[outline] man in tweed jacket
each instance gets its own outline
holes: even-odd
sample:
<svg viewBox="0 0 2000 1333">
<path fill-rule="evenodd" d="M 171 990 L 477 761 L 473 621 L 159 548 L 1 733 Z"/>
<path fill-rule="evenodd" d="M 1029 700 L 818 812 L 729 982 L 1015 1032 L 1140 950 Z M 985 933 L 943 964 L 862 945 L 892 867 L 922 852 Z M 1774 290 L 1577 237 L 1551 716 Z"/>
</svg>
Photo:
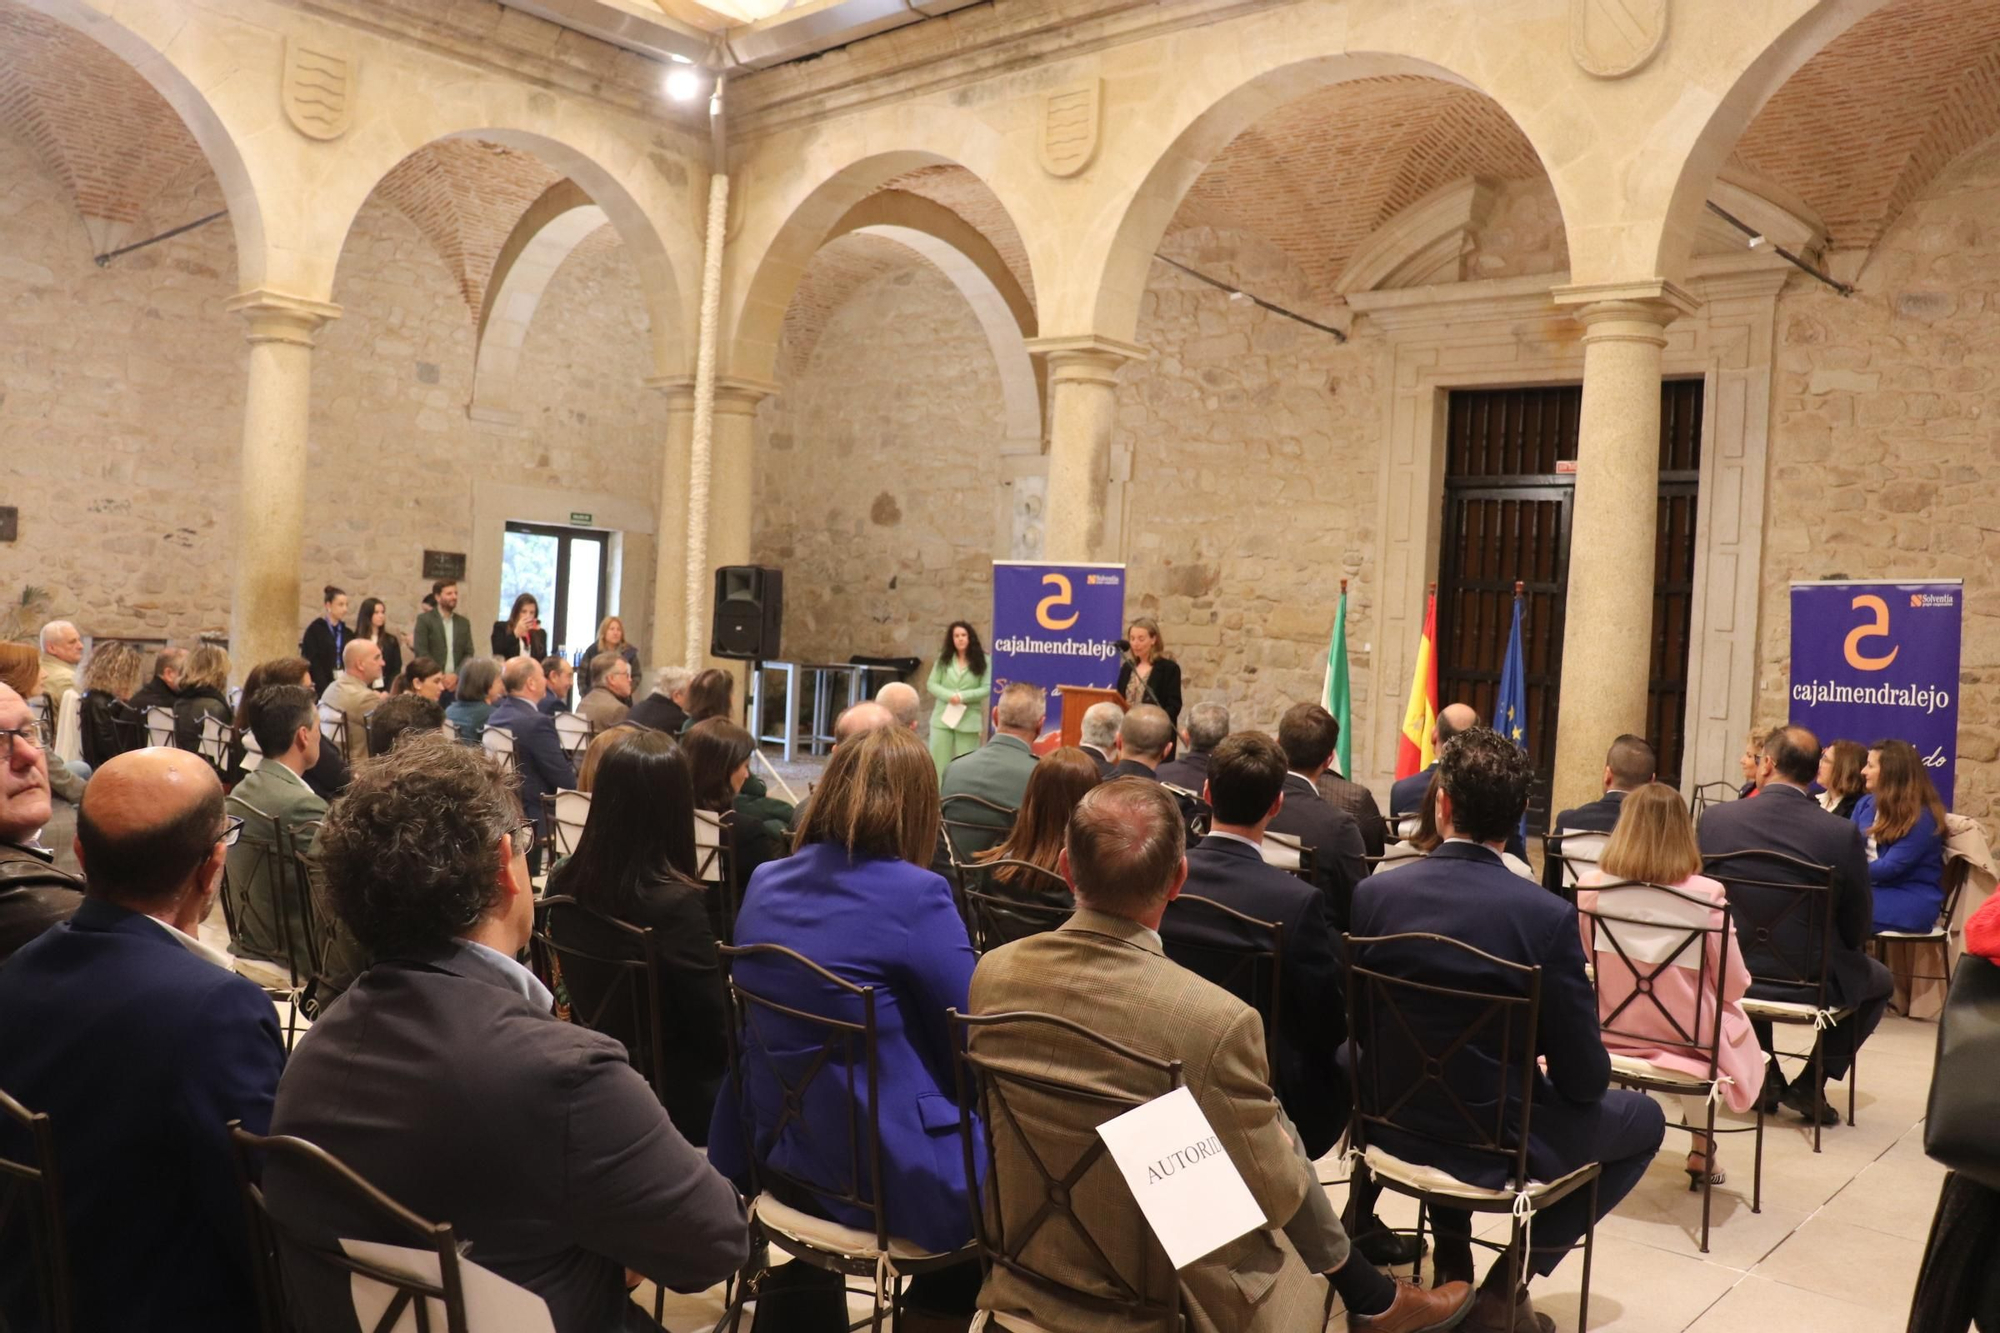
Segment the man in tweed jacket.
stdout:
<svg viewBox="0 0 2000 1333">
<path fill-rule="evenodd" d="M 1182 1062 L 1184 1080 L 1262 1209 L 1268 1223 L 1180 1270 L 1181 1295 L 1192 1333 L 1266 1333 L 1323 1329 L 1330 1302 L 1328 1280 L 1348 1305 L 1351 1330 L 1390 1333 L 1449 1328 L 1461 1319 L 1472 1301 L 1468 1284 L 1454 1283 L 1431 1292 L 1389 1279 L 1360 1258 L 1350 1264 L 1348 1239 L 1271 1088 L 1262 1023 L 1253 1008 L 1165 958 L 1157 929 L 1164 908 L 1185 882 L 1184 825 L 1172 797 L 1156 782 L 1124 777 L 1093 788 L 1073 816 L 1060 866 L 1080 909 L 1063 927 L 988 952 L 975 970 L 968 1003 L 975 1014 L 1033 1011 L 1063 1017 L 1148 1056 Z M 1122 1179 L 1106 1160 L 1075 1183 L 1071 1206 L 1112 1264 L 1136 1289 L 1143 1265 L 1166 1263 Z M 1037 1029 L 1032 1045 L 1004 1028 L 976 1031 L 974 1049 L 1016 1073 L 1112 1086 L 1132 1076 L 1080 1041 Z M 1002 1329 L 1120 1329 L 1136 1326 L 1094 1306 L 1046 1289 L 994 1265 L 979 1301 Z M 1024 1126 L 1045 1166 L 1060 1179 L 1095 1139 L 1095 1126 L 1118 1108 L 1039 1103 L 1015 1109 L 1075 1120 L 1029 1119 Z M 1062 1220 L 1041 1227 L 1022 1255 L 1034 1267 L 1087 1292 L 1115 1296 L 1086 1240 Z M 1025 1219 L 1040 1203 L 1042 1184 L 1016 1135 L 996 1133 L 996 1169 L 984 1192 L 1011 1219 Z M 1117 1088 L 1133 1096 L 1153 1089 Z"/>
</svg>

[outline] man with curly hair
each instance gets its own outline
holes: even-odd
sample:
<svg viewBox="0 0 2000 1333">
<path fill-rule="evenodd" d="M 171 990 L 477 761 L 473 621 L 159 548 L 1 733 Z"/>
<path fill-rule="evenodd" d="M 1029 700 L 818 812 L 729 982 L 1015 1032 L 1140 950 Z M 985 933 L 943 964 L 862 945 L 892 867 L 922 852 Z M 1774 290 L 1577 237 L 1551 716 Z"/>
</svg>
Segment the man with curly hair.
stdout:
<svg viewBox="0 0 2000 1333">
<path fill-rule="evenodd" d="M 550 991 L 517 960 L 529 941 L 534 912 L 526 856 L 530 828 L 507 777 L 483 753 L 437 734 L 411 733 L 361 769 L 322 827 L 319 855 L 331 905 L 374 962 L 301 1041 L 280 1084 L 271 1130 L 314 1142 L 423 1217 L 451 1223 L 479 1263 L 544 1298 L 558 1332 L 657 1328 L 627 1296 L 627 1270 L 676 1290 L 701 1290 L 738 1270 L 748 1254 L 745 1210 L 737 1193 L 679 1133 L 617 1040 L 553 1017 Z M 264 1181 L 273 1218 L 307 1244 L 329 1246 L 363 1231 L 290 1166 L 274 1159 Z M 284 1258 L 292 1319 L 306 1332 L 354 1328 L 345 1274 L 289 1243 Z"/>
</svg>

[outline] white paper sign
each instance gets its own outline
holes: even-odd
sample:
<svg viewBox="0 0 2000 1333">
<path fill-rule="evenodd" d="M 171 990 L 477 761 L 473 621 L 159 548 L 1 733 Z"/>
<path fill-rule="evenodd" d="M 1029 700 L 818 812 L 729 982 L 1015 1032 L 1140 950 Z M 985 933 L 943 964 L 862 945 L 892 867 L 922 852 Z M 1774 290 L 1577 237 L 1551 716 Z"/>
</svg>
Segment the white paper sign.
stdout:
<svg viewBox="0 0 2000 1333">
<path fill-rule="evenodd" d="M 1183 1087 L 1101 1124 L 1097 1129 L 1153 1231 L 1175 1268 L 1183 1268 L 1227 1243 L 1267 1224 L 1266 1217 L 1189 1090 Z"/>
<path fill-rule="evenodd" d="M 955 730 L 966 711 L 966 706 L 962 703 L 948 704 L 940 716 L 940 725 L 947 730 Z"/>
<path fill-rule="evenodd" d="M 554 1333 L 553 1322 L 543 1298 L 462 1257 L 459 1266 L 470 1333 Z M 349 1256 L 431 1284 L 440 1282 L 440 1266 L 436 1252 L 373 1242 L 341 1239 L 342 1250 Z M 361 1329 L 374 1329 L 395 1297 L 392 1288 L 357 1274 L 351 1276 L 351 1296 Z M 415 1333 L 417 1326 L 413 1301 L 393 1326 L 393 1333 Z M 442 1302 L 429 1300 L 429 1327 L 435 1330 L 446 1327 Z"/>
</svg>

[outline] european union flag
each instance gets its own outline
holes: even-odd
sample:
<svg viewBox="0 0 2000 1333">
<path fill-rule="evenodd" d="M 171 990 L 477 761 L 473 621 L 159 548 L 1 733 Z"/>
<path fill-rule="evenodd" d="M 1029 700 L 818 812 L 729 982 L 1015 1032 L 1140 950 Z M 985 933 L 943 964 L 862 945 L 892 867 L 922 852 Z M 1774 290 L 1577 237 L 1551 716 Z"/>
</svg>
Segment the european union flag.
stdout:
<svg viewBox="0 0 2000 1333">
<path fill-rule="evenodd" d="M 1526 732 L 1525 674 L 1522 643 L 1523 600 L 1517 595 L 1513 604 L 1512 624 L 1501 676 L 1495 710 L 1495 726 L 1500 733 L 1512 740 L 1523 750 L 1527 749 Z M 1522 823 L 1522 836 L 1525 841 L 1526 821 L 1524 812 Z"/>
</svg>

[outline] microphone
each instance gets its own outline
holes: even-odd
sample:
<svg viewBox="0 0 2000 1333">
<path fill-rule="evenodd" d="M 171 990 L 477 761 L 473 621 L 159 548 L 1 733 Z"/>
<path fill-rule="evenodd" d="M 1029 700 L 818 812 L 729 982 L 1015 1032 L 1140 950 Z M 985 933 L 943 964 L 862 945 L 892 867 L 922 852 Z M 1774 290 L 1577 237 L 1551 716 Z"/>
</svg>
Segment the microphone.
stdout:
<svg viewBox="0 0 2000 1333">
<path fill-rule="evenodd" d="M 1120 653 L 1129 655 L 1131 650 L 1130 642 L 1125 639 L 1121 638 L 1114 641 L 1114 646 Z"/>
</svg>

